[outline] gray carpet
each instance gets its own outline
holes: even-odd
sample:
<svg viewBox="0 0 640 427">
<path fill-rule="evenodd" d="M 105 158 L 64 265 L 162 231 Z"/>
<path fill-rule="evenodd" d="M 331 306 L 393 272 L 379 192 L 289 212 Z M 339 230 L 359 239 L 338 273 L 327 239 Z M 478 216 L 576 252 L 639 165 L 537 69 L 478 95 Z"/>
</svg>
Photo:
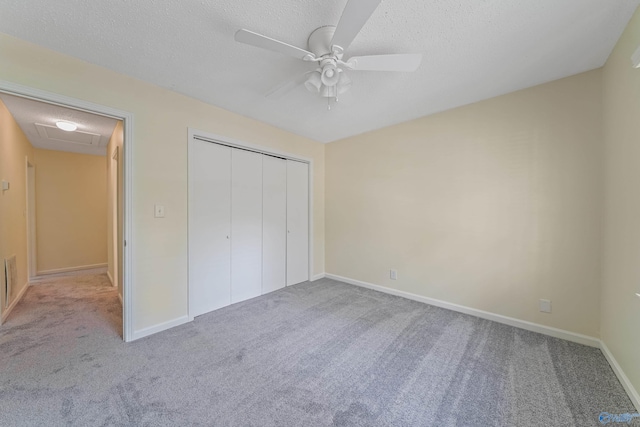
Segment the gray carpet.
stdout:
<svg viewBox="0 0 640 427">
<path fill-rule="evenodd" d="M 195 322 L 128 344 L 121 342 L 121 309 L 115 292 L 103 275 L 52 279 L 32 286 L 0 331 L 0 426 L 106 426 L 110 425 L 143 426 L 328 426 L 597 426 L 600 412 L 616 413 L 636 411 L 599 350 L 326 279 L 294 286 L 201 316 Z"/>
</svg>

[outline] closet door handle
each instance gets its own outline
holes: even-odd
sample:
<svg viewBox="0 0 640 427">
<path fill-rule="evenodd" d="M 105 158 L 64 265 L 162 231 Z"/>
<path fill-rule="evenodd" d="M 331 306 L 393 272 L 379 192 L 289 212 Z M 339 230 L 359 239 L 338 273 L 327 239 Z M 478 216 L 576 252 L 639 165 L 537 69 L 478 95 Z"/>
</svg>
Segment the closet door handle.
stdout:
<svg viewBox="0 0 640 427">
<path fill-rule="evenodd" d="M 226 239 L 229 239 L 229 236 L 227 234 Z"/>
</svg>

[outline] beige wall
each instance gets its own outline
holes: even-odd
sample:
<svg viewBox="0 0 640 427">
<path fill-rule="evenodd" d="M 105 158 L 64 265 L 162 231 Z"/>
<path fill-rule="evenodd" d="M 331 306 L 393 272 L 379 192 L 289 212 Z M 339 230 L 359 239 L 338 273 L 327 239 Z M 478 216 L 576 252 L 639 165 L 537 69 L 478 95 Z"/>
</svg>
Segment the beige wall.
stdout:
<svg viewBox="0 0 640 427">
<path fill-rule="evenodd" d="M 123 220 L 123 186 L 124 180 L 122 163 L 120 159 L 123 145 L 123 124 L 119 121 L 116 126 L 109 141 L 107 148 L 106 164 L 107 168 L 107 254 L 109 275 L 118 287 L 118 293 L 122 298 L 123 256 L 122 248 L 123 238 L 122 230 Z M 116 227 L 117 239 L 116 247 L 118 252 L 114 255 L 114 226 Z M 117 214 L 113 215 L 114 209 L 117 209 Z"/>
<path fill-rule="evenodd" d="M 313 274 L 322 273 L 324 269 L 324 145 L 262 123 L 128 77 L 5 35 L 0 35 L 0 56 L 2 60 L 0 79 L 101 104 L 133 113 L 135 118 L 133 142 L 134 181 L 133 232 L 133 282 L 135 298 L 133 309 L 133 327 L 136 331 L 187 316 L 187 128 L 191 127 L 314 159 L 314 233 L 315 237 Z M 166 218 L 153 219 L 153 203 L 165 204 Z"/>
<path fill-rule="evenodd" d="M 39 274 L 65 269 L 88 266 L 105 265 L 107 261 L 106 229 L 107 225 L 107 191 L 106 180 L 107 174 L 104 156 L 90 155 L 39 149 L 35 149 L 36 177 L 36 219 L 37 241 L 37 268 Z"/>
<path fill-rule="evenodd" d="M 0 180 L 10 181 L 10 189 L 6 191 L 0 191 L 0 271 L 4 277 L 4 260 L 16 254 L 16 259 L 18 274 L 18 286 L 14 286 L 10 298 L 10 303 L 28 282 L 27 255 L 26 190 L 26 157 L 33 163 L 33 148 L 2 101 L 0 101 Z M 4 294 L 0 298 L 0 314 L 5 305 Z M 0 282 L 4 282 L 4 278 Z"/>
<path fill-rule="evenodd" d="M 634 295 L 640 291 L 640 75 L 640 69 L 632 69 L 630 59 L 632 54 L 640 45 L 640 8 L 633 17 L 604 67 L 604 98 L 605 214 L 602 295 L 602 338 L 636 389 L 640 392 L 640 299 Z"/>
<path fill-rule="evenodd" d="M 597 70 L 329 144 L 326 150 L 326 216 L 327 272 L 341 276 L 595 337 L 599 336 L 599 306 L 601 191 L 601 70 Z M 553 314 L 539 313 L 538 302 L 542 298 L 552 300 Z M 389 269 L 398 269 L 398 281 L 389 280 Z"/>
</svg>

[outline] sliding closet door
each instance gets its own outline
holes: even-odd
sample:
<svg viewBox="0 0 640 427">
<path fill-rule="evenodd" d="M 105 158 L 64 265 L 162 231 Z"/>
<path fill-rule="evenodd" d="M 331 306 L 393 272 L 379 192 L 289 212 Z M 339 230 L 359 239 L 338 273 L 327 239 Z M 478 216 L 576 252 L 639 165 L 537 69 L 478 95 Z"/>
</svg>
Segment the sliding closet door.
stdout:
<svg viewBox="0 0 640 427">
<path fill-rule="evenodd" d="M 231 302 L 234 303 L 261 295 L 262 285 L 262 154 L 233 148 L 231 165 L 232 176 L 231 183 L 232 187 L 231 206 L 231 278 Z"/>
<path fill-rule="evenodd" d="M 262 267 L 262 294 L 282 288 L 286 285 L 286 236 L 287 164 L 286 160 L 265 155 L 263 155 L 263 211 L 262 226 L 263 230 Z"/>
<path fill-rule="evenodd" d="M 230 266 L 231 186 L 231 148 L 193 139 L 191 142 L 189 168 L 189 298 L 189 315 L 194 317 L 230 304 L 231 298 Z"/>
<path fill-rule="evenodd" d="M 307 163 L 287 160 L 287 286 L 309 280 L 309 255 L 308 251 L 309 245 L 309 180 L 309 167 Z"/>
</svg>

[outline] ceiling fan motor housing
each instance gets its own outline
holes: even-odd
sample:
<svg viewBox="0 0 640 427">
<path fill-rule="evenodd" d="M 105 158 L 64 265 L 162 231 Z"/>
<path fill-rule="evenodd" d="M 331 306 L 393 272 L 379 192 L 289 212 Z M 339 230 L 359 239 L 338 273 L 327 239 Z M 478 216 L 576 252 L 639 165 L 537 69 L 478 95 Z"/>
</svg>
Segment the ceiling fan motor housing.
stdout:
<svg viewBox="0 0 640 427">
<path fill-rule="evenodd" d="M 328 56 L 333 54 L 331 47 L 331 43 L 336 27 L 334 26 L 324 26 L 318 28 L 312 32 L 308 39 L 308 49 L 318 58 Z"/>
</svg>

